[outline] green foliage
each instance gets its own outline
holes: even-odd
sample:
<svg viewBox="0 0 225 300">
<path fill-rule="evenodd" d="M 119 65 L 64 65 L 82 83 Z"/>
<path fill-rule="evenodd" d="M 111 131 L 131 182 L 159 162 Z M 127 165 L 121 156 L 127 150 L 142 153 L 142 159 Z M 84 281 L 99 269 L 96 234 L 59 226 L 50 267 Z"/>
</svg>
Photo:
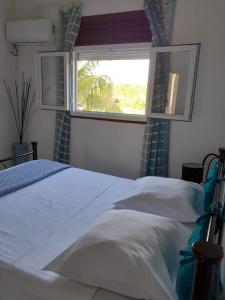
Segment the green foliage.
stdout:
<svg viewBox="0 0 225 300">
<path fill-rule="evenodd" d="M 89 61 L 83 65 L 78 72 L 78 98 L 79 96 L 78 103 L 79 107 L 86 111 L 107 112 L 114 112 L 119 113 L 121 112 L 120 108 L 116 102 L 113 97 L 113 85 L 112 81 L 109 77 L 105 75 L 101 76 L 95 74 L 95 69 L 98 64 L 98 61 Z"/>
<path fill-rule="evenodd" d="M 138 114 L 145 114 L 146 91 L 147 87 L 143 85 L 114 84 L 109 76 L 105 75 L 98 75 L 94 72 L 99 63 L 98 61 L 88 61 L 79 69 L 78 74 L 78 106 L 80 110 L 88 111 L 103 112 L 119 113 Z"/>
<path fill-rule="evenodd" d="M 119 105 L 123 111 L 125 110 L 129 110 L 131 114 L 132 113 L 136 113 L 140 114 L 141 112 L 145 113 L 146 93 L 147 87 L 143 85 L 133 85 L 123 84 L 119 84 L 114 86 L 114 94 L 115 98 L 119 100 Z"/>
</svg>

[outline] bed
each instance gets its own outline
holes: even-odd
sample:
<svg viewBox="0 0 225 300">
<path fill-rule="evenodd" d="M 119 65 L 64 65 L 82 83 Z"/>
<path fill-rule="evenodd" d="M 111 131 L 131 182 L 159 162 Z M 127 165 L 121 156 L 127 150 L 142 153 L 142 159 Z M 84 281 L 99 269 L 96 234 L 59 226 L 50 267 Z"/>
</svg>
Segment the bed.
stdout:
<svg viewBox="0 0 225 300">
<path fill-rule="evenodd" d="M 131 298 L 96 287 L 87 286 L 61 276 L 53 272 L 43 271 L 44 267 L 84 234 L 95 220 L 105 212 L 113 208 L 115 202 L 122 200 L 134 189 L 134 180 L 125 179 L 79 169 L 66 167 L 37 179 L 32 182 L 28 180 L 28 184 L 18 187 L 18 180 L 14 179 L 14 189 L 4 192 L 0 191 L 0 300 L 43 300 L 47 299 L 62 300 L 131 300 Z M 49 170 L 52 162 L 42 160 L 37 163 L 46 166 L 45 170 Z M 21 174 L 22 165 L 9 169 L 15 173 Z M 184 224 L 189 230 L 194 226 L 190 223 Z M 35 151 L 28 154 L 33 154 L 36 160 L 37 156 Z"/>
<path fill-rule="evenodd" d="M 115 201 L 125 196 L 132 187 L 133 181 L 73 168 L 69 168 L 26 187 L 1 197 L 0 224 L 0 239 L 1 249 L 0 258 L 2 294 L 3 299 L 14 299 L 20 290 L 22 299 L 73 299 L 76 291 L 76 297 L 81 300 L 98 299 L 97 295 L 93 298 L 96 293 L 96 289 L 83 287 L 78 285 L 74 288 L 74 283 L 63 280 L 53 273 L 40 271 L 49 261 L 66 248 L 76 239 L 78 239 L 81 235 L 96 218 L 106 210 L 110 209 Z M 13 169 L 20 169 L 22 166 L 18 166 Z M 13 290 L 7 285 L 14 286 Z M 14 220 L 14 222 L 8 222 L 8 220 Z M 19 290 L 15 289 L 18 285 Z M 46 289 L 48 296 L 46 298 Z M 72 200 L 76 197 L 76 201 Z"/>
</svg>

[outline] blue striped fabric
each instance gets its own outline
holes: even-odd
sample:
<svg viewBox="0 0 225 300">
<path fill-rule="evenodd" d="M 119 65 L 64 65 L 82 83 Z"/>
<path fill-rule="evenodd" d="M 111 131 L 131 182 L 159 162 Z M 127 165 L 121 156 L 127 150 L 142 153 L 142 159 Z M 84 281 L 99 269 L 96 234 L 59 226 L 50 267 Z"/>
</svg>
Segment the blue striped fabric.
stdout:
<svg viewBox="0 0 225 300">
<path fill-rule="evenodd" d="M 71 126 L 71 121 L 70 114 L 71 113 L 67 112 L 60 111 L 56 113 L 55 141 L 54 150 L 54 160 L 58 162 L 67 163 L 67 165 L 70 161 L 70 148 Z M 80 25 L 81 19 L 81 11 L 80 7 L 74 7 L 65 11 L 61 10 L 59 11 L 61 32 L 60 37 L 60 43 L 59 47 L 60 51 L 72 51 L 79 32 Z M 63 62 L 60 62 L 58 68 L 58 74 L 57 99 L 57 103 L 61 106 L 64 102 L 64 66 Z"/>
<path fill-rule="evenodd" d="M 60 111 L 56 113 L 56 120 L 55 137 L 54 160 L 61 163 L 65 163 L 69 164 L 70 158 L 70 148 L 71 128 L 71 121 L 70 112 L 62 112 Z"/>
<path fill-rule="evenodd" d="M 168 175 L 169 138 L 170 124 L 169 120 L 154 119 L 148 118 L 145 130 L 142 152 L 141 169 L 140 176 L 158 176 L 167 177 Z M 150 26 L 152 34 L 152 46 L 165 46 L 169 44 L 171 36 L 176 0 L 145 0 L 145 10 Z M 154 105 L 152 110 L 155 112 L 164 112 L 167 102 L 167 89 L 169 70 L 169 57 L 167 53 L 162 53 L 157 55 L 155 81 L 154 83 L 153 100 Z"/>
<path fill-rule="evenodd" d="M 36 182 L 48 177 L 61 171 L 71 167 L 71 166 L 54 162 L 47 160 L 37 160 L 26 163 L 4 170 L 0 172 L 0 197 L 17 190 L 25 187 Z"/>
</svg>

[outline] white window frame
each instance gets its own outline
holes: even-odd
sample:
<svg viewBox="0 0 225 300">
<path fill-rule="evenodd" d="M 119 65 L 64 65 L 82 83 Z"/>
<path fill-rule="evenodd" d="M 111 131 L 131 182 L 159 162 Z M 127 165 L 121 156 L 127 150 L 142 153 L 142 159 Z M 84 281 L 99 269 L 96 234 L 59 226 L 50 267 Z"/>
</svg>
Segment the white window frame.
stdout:
<svg viewBox="0 0 225 300">
<path fill-rule="evenodd" d="M 192 117 L 193 106 L 194 100 L 195 91 L 195 87 L 197 76 L 198 64 L 200 52 L 200 44 L 190 44 L 188 45 L 179 45 L 159 47 L 153 47 L 151 50 L 151 54 L 152 68 L 150 69 L 149 86 L 149 95 L 148 116 L 152 118 L 163 119 L 167 119 L 181 121 L 191 121 Z M 176 53 L 177 52 L 182 52 L 184 51 L 190 51 L 191 56 L 190 59 L 189 69 L 188 76 L 188 84 L 186 92 L 184 114 L 180 115 L 163 113 L 155 113 L 151 111 L 152 107 L 154 86 L 155 81 L 156 65 L 156 57 L 158 53 L 172 52 Z"/>
<path fill-rule="evenodd" d="M 134 44 L 123 44 L 113 45 L 91 46 L 85 46 L 75 47 L 73 53 L 65 52 L 42 52 L 36 55 L 35 54 L 36 77 L 37 94 L 39 99 L 40 108 L 52 110 L 61 110 L 70 111 L 71 116 L 87 118 L 107 119 L 136 122 L 146 122 L 148 117 L 154 118 L 187 121 L 191 121 L 194 97 L 200 48 L 200 44 L 195 44 L 161 47 L 152 47 L 150 43 L 138 43 Z M 145 115 L 140 115 L 117 113 L 96 112 L 76 111 L 77 87 L 78 82 L 76 77 L 77 75 L 77 69 L 76 64 L 77 60 L 77 56 L 81 56 L 83 59 L 87 59 L 91 57 L 95 59 L 101 59 L 105 57 L 109 59 L 124 59 L 124 54 L 128 54 L 130 58 L 145 58 L 149 59 L 149 69 L 147 89 Z M 162 52 L 179 52 L 182 51 L 191 51 L 191 57 L 188 78 L 188 85 L 186 93 L 185 110 L 183 115 L 177 115 L 162 113 L 155 113 L 151 111 L 152 107 L 152 100 L 155 80 L 156 54 Z M 51 57 L 53 56 L 60 56 L 64 57 L 64 96 L 66 101 L 64 106 L 56 106 L 44 105 L 42 102 L 42 82 L 41 57 Z"/>
<path fill-rule="evenodd" d="M 54 52 L 41 52 L 35 55 L 35 72 L 38 102 L 39 102 L 39 106 L 41 109 L 66 111 L 70 110 L 70 101 L 71 103 L 70 94 L 70 73 L 69 68 L 70 54 L 67 52 L 61 52 L 58 51 Z M 64 59 L 64 97 L 65 101 L 63 106 L 59 106 L 47 105 L 43 104 L 43 100 L 42 95 L 43 91 L 42 72 L 42 57 L 63 57 Z"/>
<path fill-rule="evenodd" d="M 104 58 L 104 55 L 106 58 L 119 59 L 125 59 L 124 56 L 127 52 L 130 58 L 133 57 L 134 59 L 143 58 L 149 59 L 149 67 L 148 82 L 149 80 L 151 64 L 150 55 L 151 43 L 138 43 L 136 44 L 124 44 L 112 45 L 90 46 L 83 46 L 75 47 L 73 53 L 73 62 L 72 60 L 73 75 L 72 82 L 75 82 L 76 84 L 73 89 L 72 94 L 73 110 L 71 113 L 72 116 L 90 118 L 120 120 L 139 122 L 145 122 L 147 118 L 148 107 L 149 103 L 149 96 L 148 85 L 147 87 L 146 102 L 145 115 L 126 114 L 120 113 L 94 112 L 78 111 L 76 110 L 77 92 L 77 83 L 78 85 L 77 76 L 77 58 L 81 57 L 85 59 L 96 58 Z"/>
</svg>

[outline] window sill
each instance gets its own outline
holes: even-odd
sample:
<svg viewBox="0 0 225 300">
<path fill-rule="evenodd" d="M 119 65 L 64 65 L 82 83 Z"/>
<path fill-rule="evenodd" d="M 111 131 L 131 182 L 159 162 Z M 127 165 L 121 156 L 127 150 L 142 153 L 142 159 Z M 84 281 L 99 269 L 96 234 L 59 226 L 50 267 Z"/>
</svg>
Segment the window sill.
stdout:
<svg viewBox="0 0 225 300">
<path fill-rule="evenodd" d="M 72 118 L 87 119 L 91 120 L 104 121 L 121 123 L 140 124 L 146 124 L 146 116 L 130 115 L 113 114 L 107 113 L 79 112 L 74 112 L 70 114 Z"/>
</svg>

